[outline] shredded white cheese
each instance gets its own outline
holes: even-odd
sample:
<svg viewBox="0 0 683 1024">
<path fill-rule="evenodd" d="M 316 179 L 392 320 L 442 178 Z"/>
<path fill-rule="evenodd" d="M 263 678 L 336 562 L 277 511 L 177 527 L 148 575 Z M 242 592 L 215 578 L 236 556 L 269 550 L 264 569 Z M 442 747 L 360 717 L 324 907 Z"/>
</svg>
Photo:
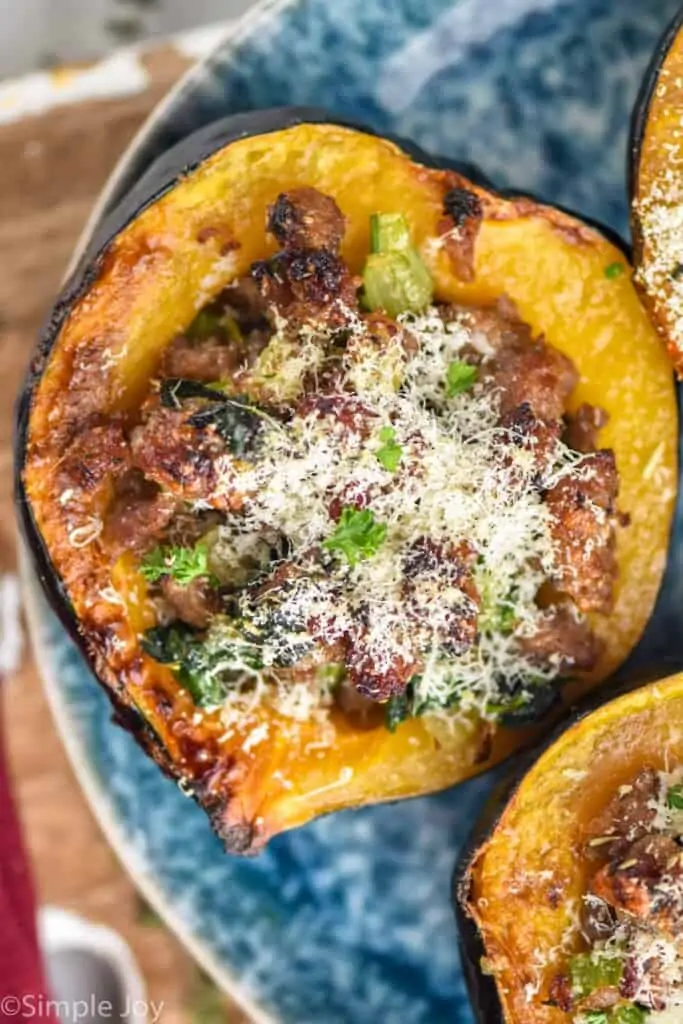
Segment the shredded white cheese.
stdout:
<svg viewBox="0 0 683 1024">
<path fill-rule="evenodd" d="M 309 621 L 323 622 L 313 639 L 331 648 L 361 620 L 365 625 L 363 643 L 376 673 L 389 672 L 396 662 L 410 662 L 419 648 L 421 665 L 414 682 L 416 703 L 439 710 L 456 700 L 460 711 L 474 709 L 485 717 L 495 717 L 505 680 L 528 679 L 539 682 L 557 675 L 558 665 L 552 662 L 542 671 L 523 653 L 519 638 L 534 635 L 544 615 L 535 602 L 540 585 L 553 574 L 554 554 L 549 511 L 539 492 L 539 466 L 528 448 L 510 444 L 510 434 L 500 427 L 497 395 L 479 383 L 450 399 L 445 391 L 449 365 L 473 348 L 485 353 L 489 342 L 471 327 L 466 314 L 448 324 L 434 310 L 421 317 L 402 317 L 397 334 L 379 345 L 360 318 L 350 319 L 350 336 L 340 368 L 337 393 L 324 396 L 328 404 L 296 416 L 287 424 L 266 422 L 257 462 L 238 477 L 245 506 L 221 527 L 211 557 L 227 568 L 235 558 L 253 557 L 263 535 L 288 538 L 287 564 L 301 569 L 301 579 L 279 594 L 280 617 L 295 624 L 293 642 L 304 639 Z M 480 625 L 514 594 L 515 629 L 511 632 L 483 628 L 479 639 L 463 653 L 444 656 L 444 637 L 453 614 L 467 611 L 473 599 L 455 580 L 452 585 L 426 570 L 415 581 L 416 616 L 406 593 L 405 559 L 423 539 L 446 546 L 466 545 L 471 548 L 476 588 L 482 601 Z M 304 332 L 297 354 L 282 323 L 257 363 L 252 379 L 289 402 L 301 392 L 303 375 L 322 369 L 326 348 L 313 330 Z M 334 533 L 341 507 L 368 507 L 387 535 L 376 553 L 351 565 L 337 557 L 321 572 L 318 557 L 322 543 Z M 301 721 L 332 703 L 318 685 L 289 683 L 279 689 L 274 703 L 284 716 Z M 558 440 L 545 468 L 545 487 L 582 470 L 580 457 Z M 402 455 L 395 471 L 388 470 L 377 457 L 381 429 L 389 427 Z M 283 640 L 264 640 L 265 683 L 272 684 L 271 666 L 277 664 Z M 244 669 L 251 701 L 264 695 L 264 674 Z M 245 695 L 231 696 L 229 718 L 234 721 L 234 703 Z"/>
</svg>

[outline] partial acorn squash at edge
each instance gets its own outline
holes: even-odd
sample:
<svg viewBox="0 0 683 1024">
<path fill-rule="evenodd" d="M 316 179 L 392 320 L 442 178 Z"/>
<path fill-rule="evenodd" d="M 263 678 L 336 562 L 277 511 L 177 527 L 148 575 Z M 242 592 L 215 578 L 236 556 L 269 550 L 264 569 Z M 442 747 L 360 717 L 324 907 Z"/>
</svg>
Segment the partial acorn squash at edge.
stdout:
<svg viewBox="0 0 683 1024">
<path fill-rule="evenodd" d="M 530 765 L 520 766 L 499 793 L 494 793 L 456 872 L 456 906 L 458 910 L 464 968 L 475 1012 L 481 1024 L 567 1024 L 567 1013 L 549 1003 L 550 982 L 581 946 L 575 909 L 596 867 L 580 855 L 594 823 L 609 796 L 632 781 L 643 767 L 664 771 L 683 763 L 683 674 L 679 673 L 626 693 L 588 714 L 578 714 Z M 576 940 L 573 948 L 567 943 L 567 936 Z"/>
</svg>

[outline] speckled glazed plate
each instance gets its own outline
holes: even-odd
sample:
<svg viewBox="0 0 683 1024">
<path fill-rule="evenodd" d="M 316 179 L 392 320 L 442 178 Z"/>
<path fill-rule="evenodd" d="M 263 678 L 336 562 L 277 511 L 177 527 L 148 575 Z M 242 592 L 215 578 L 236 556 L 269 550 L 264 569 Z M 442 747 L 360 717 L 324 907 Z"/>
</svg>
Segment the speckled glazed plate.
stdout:
<svg viewBox="0 0 683 1024">
<path fill-rule="evenodd" d="M 203 814 L 144 757 L 127 734 L 111 725 L 108 701 L 46 607 L 26 571 L 29 614 L 51 705 L 82 784 L 113 846 L 150 901 L 222 985 L 248 1007 L 257 1019 L 304 1024 L 469 1024 L 472 1020 L 460 971 L 450 899 L 450 875 L 458 850 L 493 781 L 490 776 L 434 797 L 336 815 L 276 839 L 259 859 L 247 861 L 225 857 Z M 88 230 L 119 199 L 162 150 L 200 126 L 228 113 L 274 105 L 314 105 L 415 141 L 428 151 L 474 162 L 501 187 L 519 186 L 624 231 L 626 226 L 626 141 L 629 114 L 642 74 L 657 39 L 679 4 L 676 0 L 390 0 L 283 0 L 256 8 L 217 52 L 187 76 L 139 135 L 112 178 Z M 657 612 L 635 659 L 657 659 L 670 647 L 683 597 L 683 568 L 672 558 Z"/>
</svg>

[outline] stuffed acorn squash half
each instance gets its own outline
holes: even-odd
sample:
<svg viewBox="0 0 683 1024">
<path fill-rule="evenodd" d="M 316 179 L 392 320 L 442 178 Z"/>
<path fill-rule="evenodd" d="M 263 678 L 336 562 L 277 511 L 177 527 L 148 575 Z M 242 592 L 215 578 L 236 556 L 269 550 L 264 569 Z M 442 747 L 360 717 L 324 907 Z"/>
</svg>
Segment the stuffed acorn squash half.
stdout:
<svg viewBox="0 0 683 1024">
<path fill-rule="evenodd" d="M 683 1020 L 683 675 L 677 675 L 627 694 L 580 719 L 558 737 L 506 795 L 495 799 L 458 882 L 464 958 L 474 1007 L 481 1024 L 678 1024 Z"/>
<path fill-rule="evenodd" d="M 297 111 L 230 119 L 192 137 L 151 171 L 107 226 L 56 306 L 19 409 L 19 495 L 26 535 L 53 603 L 72 630 L 123 720 L 162 767 L 198 799 L 231 852 L 253 852 L 274 834 L 336 809 L 435 791 L 481 771 L 527 741 L 554 704 L 600 682 L 626 658 L 648 621 L 664 566 L 676 484 L 677 421 L 671 370 L 636 295 L 624 253 L 592 226 L 527 198 L 506 198 L 379 137 Z"/>
</svg>

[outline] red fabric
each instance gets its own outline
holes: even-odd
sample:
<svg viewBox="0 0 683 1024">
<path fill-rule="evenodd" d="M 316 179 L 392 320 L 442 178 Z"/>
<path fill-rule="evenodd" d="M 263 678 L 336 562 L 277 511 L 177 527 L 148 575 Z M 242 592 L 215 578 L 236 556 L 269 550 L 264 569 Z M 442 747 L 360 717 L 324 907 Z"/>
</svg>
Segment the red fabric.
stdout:
<svg viewBox="0 0 683 1024">
<path fill-rule="evenodd" d="M 9 782 L 2 730 L 0 727 L 0 1021 L 9 1023 L 27 1020 L 40 1020 L 42 1024 L 57 1024 L 57 1020 L 50 1012 L 44 973 L 37 939 L 35 898 L 27 861 Z"/>
</svg>

